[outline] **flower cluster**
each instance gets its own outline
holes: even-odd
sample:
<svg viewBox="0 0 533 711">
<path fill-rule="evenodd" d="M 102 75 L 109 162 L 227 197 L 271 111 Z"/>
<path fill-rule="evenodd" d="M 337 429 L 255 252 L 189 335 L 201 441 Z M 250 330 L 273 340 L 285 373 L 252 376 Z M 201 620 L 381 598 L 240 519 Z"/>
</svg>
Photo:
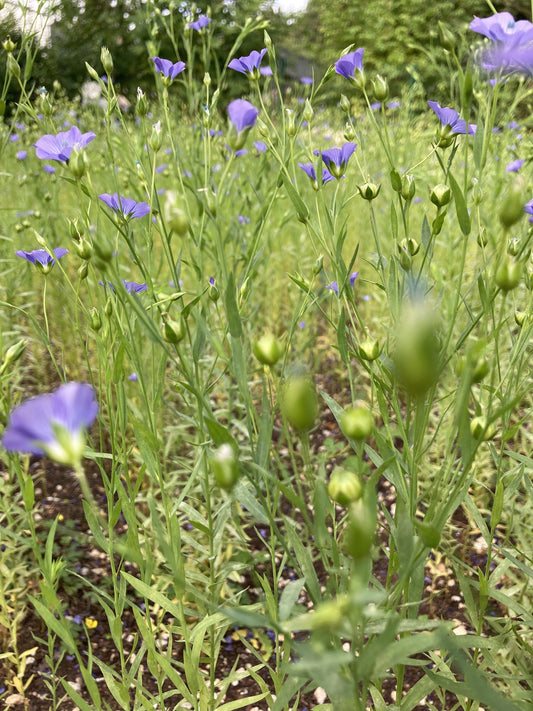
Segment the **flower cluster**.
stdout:
<svg viewBox="0 0 533 711">
<path fill-rule="evenodd" d="M 482 66 L 490 71 L 496 71 L 503 75 L 514 73 L 533 76 L 533 24 L 526 20 L 515 21 L 512 15 L 508 12 L 501 12 L 487 18 L 475 17 L 470 26 L 471 30 L 491 40 L 490 46 L 482 52 Z"/>
</svg>

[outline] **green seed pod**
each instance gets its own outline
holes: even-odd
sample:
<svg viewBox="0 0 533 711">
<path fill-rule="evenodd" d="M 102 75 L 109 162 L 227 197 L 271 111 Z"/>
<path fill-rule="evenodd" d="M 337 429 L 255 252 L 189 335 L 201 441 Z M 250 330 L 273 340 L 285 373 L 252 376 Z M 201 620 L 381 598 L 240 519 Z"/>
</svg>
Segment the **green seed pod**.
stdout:
<svg viewBox="0 0 533 711">
<path fill-rule="evenodd" d="M 163 141 L 163 137 L 161 127 L 161 122 L 157 121 L 153 126 L 151 135 L 148 142 L 151 149 L 155 152 L 159 151 L 162 145 Z"/>
<path fill-rule="evenodd" d="M 239 477 L 239 466 L 238 459 L 234 450 L 230 444 L 226 443 L 220 446 L 209 458 L 210 465 L 216 481 L 222 489 L 230 491 L 236 483 Z"/>
<path fill-rule="evenodd" d="M 283 397 L 282 408 L 285 416 L 290 425 L 298 432 L 304 432 L 309 430 L 314 426 L 316 418 L 318 414 L 318 401 L 314 385 L 306 376 L 295 376 L 286 381 L 283 391 Z"/>
<path fill-rule="evenodd" d="M 511 257 L 507 257 L 497 268 L 495 274 L 495 281 L 497 286 L 505 292 L 511 291 L 519 285 L 522 274 L 522 263 L 516 261 Z"/>
<path fill-rule="evenodd" d="M 341 110 L 349 116 L 350 116 L 351 112 L 351 103 L 349 99 L 343 94 L 341 94 L 340 100 L 340 104 Z"/>
<path fill-rule="evenodd" d="M 527 317 L 527 313 L 522 311 L 516 311 L 514 316 L 516 324 L 520 327 L 522 327 L 525 322 Z"/>
<path fill-rule="evenodd" d="M 346 141 L 351 142 L 355 139 L 356 135 L 355 131 L 352 125 L 347 123 L 345 127 L 345 129 L 344 134 L 343 134 Z"/>
<path fill-rule="evenodd" d="M 146 95 L 139 86 L 137 89 L 137 94 L 136 111 L 137 115 L 141 117 L 145 117 L 148 112 L 148 108 Z"/>
<path fill-rule="evenodd" d="M 264 365 L 273 366 L 278 361 L 282 354 L 282 350 L 280 342 L 271 334 L 265 334 L 254 344 L 253 348 L 254 354 L 259 361 Z"/>
<path fill-rule="evenodd" d="M 84 232 L 83 224 L 80 223 L 77 217 L 73 220 L 68 220 L 69 230 L 70 235 L 73 240 L 78 241 L 80 240 Z"/>
<path fill-rule="evenodd" d="M 515 237 L 516 238 L 510 238 L 508 242 L 507 253 L 513 257 L 517 256 L 520 250 L 520 246 L 521 240 Z"/>
<path fill-rule="evenodd" d="M 398 380 L 410 393 L 419 395 L 426 391 L 436 380 L 440 369 L 441 350 L 437 324 L 434 314 L 430 309 L 422 305 L 413 305 L 405 314 L 397 330 L 394 354 L 395 372 Z"/>
<path fill-rule="evenodd" d="M 399 253 L 399 258 L 400 266 L 407 272 L 411 270 L 412 264 L 412 258 L 408 251 L 406 247 L 404 248 L 401 243 L 397 245 Z"/>
<path fill-rule="evenodd" d="M 181 316 L 179 321 L 173 320 L 168 318 L 168 314 L 164 314 L 163 317 L 164 322 L 163 325 L 163 338 L 170 343 L 176 344 L 182 341 L 186 334 L 185 320 Z"/>
<path fill-rule="evenodd" d="M 360 479 L 355 472 L 339 467 L 335 467 L 330 477 L 328 485 L 328 493 L 331 499 L 342 506 L 347 506 L 361 497 L 363 491 L 363 487 Z"/>
<path fill-rule="evenodd" d="M 5 51 L 9 54 L 9 53 L 13 53 L 16 48 L 16 44 L 12 41 L 10 36 L 8 35 L 7 39 L 2 43 L 2 46 Z"/>
<path fill-rule="evenodd" d="M 314 112 L 310 102 L 309 103 L 309 99 L 306 99 L 305 102 L 304 109 L 302 113 L 302 115 L 303 119 L 309 123 L 312 119 L 314 115 Z"/>
<path fill-rule="evenodd" d="M 362 441 L 368 439 L 372 432 L 374 424 L 374 419 L 372 414 L 368 408 L 363 406 L 345 408 L 340 417 L 340 423 L 342 431 L 347 438 Z"/>
<path fill-rule="evenodd" d="M 350 504 L 348 515 L 348 524 L 344 534 L 344 551 L 356 562 L 370 555 L 375 536 L 377 521 L 377 508 L 374 496 L 365 501 L 366 498 L 361 498 Z"/>
<path fill-rule="evenodd" d="M 83 149 L 78 149 L 75 147 L 72 151 L 70 158 L 68 162 L 69 167 L 74 177 L 78 180 L 82 178 L 86 171 L 88 164 L 88 160 L 85 153 Z"/>
<path fill-rule="evenodd" d="M 80 280 L 81 281 L 85 280 L 88 276 L 89 264 L 86 260 L 85 262 L 84 260 L 78 269 L 78 276 Z"/>
<path fill-rule="evenodd" d="M 321 272 L 323 268 L 324 256 L 321 254 L 316 260 L 313 267 L 313 275 L 317 275 Z"/>
<path fill-rule="evenodd" d="M 285 109 L 286 119 L 286 132 L 289 137 L 292 137 L 296 135 L 296 119 L 294 111 L 290 109 Z"/>
<path fill-rule="evenodd" d="M 110 297 L 108 297 L 106 301 L 106 303 L 104 307 L 104 312 L 107 318 L 111 318 L 113 311 L 113 305 L 112 301 Z"/>
<path fill-rule="evenodd" d="M 80 257 L 85 260 L 90 259 L 93 253 L 93 249 L 91 243 L 83 238 L 82 237 L 78 243 L 75 246 L 76 251 Z"/>
<path fill-rule="evenodd" d="M 401 194 L 404 200 L 410 202 L 413 198 L 415 194 L 416 188 L 414 176 L 409 174 L 405 174 L 401 180 L 402 185 L 401 188 Z"/>
<path fill-rule="evenodd" d="M 430 201 L 434 204 L 439 208 L 443 207 L 449 203 L 451 199 L 452 195 L 450 187 L 444 184 L 438 184 L 431 189 L 430 196 Z"/>
<path fill-rule="evenodd" d="M 521 182 L 515 181 L 504 196 L 499 213 L 499 219 L 504 228 L 508 229 L 521 219 L 524 214 L 524 200 L 522 186 Z"/>
</svg>

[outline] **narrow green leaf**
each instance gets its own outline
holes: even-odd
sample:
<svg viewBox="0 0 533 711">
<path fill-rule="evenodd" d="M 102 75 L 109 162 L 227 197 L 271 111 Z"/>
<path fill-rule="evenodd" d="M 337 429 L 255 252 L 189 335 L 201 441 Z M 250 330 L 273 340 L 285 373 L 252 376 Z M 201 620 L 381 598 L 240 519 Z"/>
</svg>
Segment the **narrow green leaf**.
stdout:
<svg viewBox="0 0 533 711">
<path fill-rule="evenodd" d="M 288 620 L 304 586 L 305 582 L 304 577 L 290 581 L 283 589 L 279 603 L 279 621 L 282 622 Z"/>
<path fill-rule="evenodd" d="M 449 173 L 448 177 L 454 197 L 456 212 L 458 220 L 462 233 L 466 236 L 471 232 L 471 223 L 468 211 L 465 197 L 459 185 L 451 173 Z"/>
</svg>

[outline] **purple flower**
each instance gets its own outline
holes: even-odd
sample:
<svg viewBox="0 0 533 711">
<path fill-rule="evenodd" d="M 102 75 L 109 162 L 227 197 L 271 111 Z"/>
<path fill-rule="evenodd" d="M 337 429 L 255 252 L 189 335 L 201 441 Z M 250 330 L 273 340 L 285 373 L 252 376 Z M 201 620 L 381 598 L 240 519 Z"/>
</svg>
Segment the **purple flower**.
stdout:
<svg viewBox="0 0 533 711">
<path fill-rule="evenodd" d="M 357 144 L 349 142 L 343 145 L 342 148 L 334 148 L 323 151 L 315 150 L 314 155 L 321 155 L 323 161 L 334 178 L 340 179 L 344 175 L 348 161 L 355 150 Z"/>
<path fill-rule="evenodd" d="M 524 211 L 531 216 L 529 219 L 530 222 L 533 222 L 533 199 L 526 203 L 524 207 Z"/>
<path fill-rule="evenodd" d="M 533 24 L 526 20 L 515 21 L 512 15 L 508 12 L 501 12 L 487 18 L 483 18 L 475 17 L 469 27 L 473 31 L 482 35 L 494 41 L 503 43 L 509 46 L 515 46 L 529 42 L 533 40 Z"/>
<path fill-rule="evenodd" d="M 506 166 L 506 171 L 509 172 L 516 172 L 520 170 L 524 162 L 524 159 L 518 159 L 514 161 L 513 161 Z"/>
<path fill-rule="evenodd" d="M 128 380 L 135 382 L 139 381 L 138 380 L 137 374 L 134 372 L 128 376 Z"/>
<path fill-rule="evenodd" d="M 55 160 L 63 162 L 68 161 L 74 148 L 81 149 L 86 147 L 88 143 L 96 137 L 96 133 L 90 132 L 82 134 L 76 126 L 72 126 L 67 132 L 60 132 L 55 136 L 49 134 L 38 139 L 34 146 L 36 149 L 36 156 L 41 159 L 48 160 Z"/>
<path fill-rule="evenodd" d="M 56 170 L 55 167 L 48 165 L 44 165 L 43 168 L 43 170 L 49 174 L 54 174 Z"/>
<path fill-rule="evenodd" d="M 312 85 L 313 83 L 313 77 L 303 76 L 301 77 L 300 78 L 300 82 L 305 85 Z"/>
<path fill-rule="evenodd" d="M 362 74 L 363 70 L 363 58 L 364 48 L 360 48 L 341 57 L 335 64 L 335 72 L 357 84 L 357 80 L 355 75 L 357 71 Z"/>
<path fill-rule="evenodd" d="M 135 200 L 122 197 L 118 193 L 110 194 L 105 193 L 98 196 L 108 207 L 109 207 L 119 214 L 125 219 L 139 218 L 149 214 L 151 207 L 145 202 L 141 202 L 137 203 Z"/>
<path fill-rule="evenodd" d="M 401 107 L 401 102 L 397 100 L 393 100 L 387 104 L 387 108 L 393 110 Z"/>
<path fill-rule="evenodd" d="M 377 101 L 370 104 L 370 109 L 373 111 L 379 110 L 381 107 L 381 102 Z"/>
<path fill-rule="evenodd" d="M 55 392 L 39 396 L 26 401 L 19 406 L 11 413 L 8 425 L 2 439 L 3 446 L 9 451 L 25 452 L 37 455 L 46 455 L 58 462 L 75 466 L 80 463 L 84 447 L 84 430 L 89 427 L 97 416 L 98 408 L 93 388 L 89 385 L 71 382 L 60 386 Z"/>
<path fill-rule="evenodd" d="M 298 163 L 299 167 L 306 173 L 311 180 L 313 184 L 314 190 L 318 189 L 318 182 L 315 167 L 312 163 L 302 164 L 304 163 Z M 333 175 L 325 168 L 322 168 L 322 183 L 324 184 L 330 181 L 335 179 Z"/>
<path fill-rule="evenodd" d="M 16 158 L 21 161 L 25 159 L 26 159 L 27 155 L 28 155 L 27 151 L 23 150 L 22 151 L 18 151 L 16 154 Z"/>
<path fill-rule="evenodd" d="M 19 138 L 19 135 L 15 133 L 14 133 L 12 134 L 11 134 L 9 139 L 11 143 L 12 142 L 18 142 Z"/>
<path fill-rule="evenodd" d="M 338 283 L 335 281 L 333 281 L 327 285 L 326 284 L 326 288 L 331 290 L 332 291 L 333 291 L 337 296 L 339 292 L 338 287 Z M 359 272 L 355 272 L 350 275 L 349 279 L 350 283 L 350 285 L 353 289 L 354 283 L 359 274 Z"/>
<path fill-rule="evenodd" d="M 443 128 L 449 127 L 449 134 L 467 134 L 467 128 L 465 120 L 459 118 L 459 113 L 450 107 L 441 107 L 436 101 L 428 101 L 427 103 L 436 114 L 441 122 Z M 468 135 L 474 135 L 476 130 L 476 126 L 472 124 L 468 124 Z"/>
<path fill-rule="evenodd" d="M 187 27 L 191 29 L 195 30 L 199 32 L 205 28 L 211 21 L 211 18 L 205 15 L 200 15 L 197 20 L 192 22 L 188 23 Z"/>
<path fill-rule="evenodd" d="M 482 57 L 482 63 L 484 68 L 490 71 L 497 71 L 504 75 L 515 73 L 527 76 L 533 76 L 533 42 L 526 45 L 509 45 L 497 42 L 496 46 L 490 48 L 483 52 Z"/>
<path fill-rule="evenodd" d="M 180 61 L 173 63 L 169 60 L 157 57 L 152 57 L 157 71 L 163 76 L 164 83 L 168 85 L 184 70 L 186 65 L 183 61 Z"/>
<path fill-rule="evenodd" d="M 262 153 L 266 152 L 267 148 L 267 145 L 263 142 L 258 140 L 253 143 L 254 148 L 255 148 L 258 153 Z"/>
<path fill-rule="evenodd" d="M 56 248 L 53 250 L 54 256 L 53 256 L 44 249 L 39 249 L 27 252 L 28 251 L 19 250 L 15 253 L 18 256 L 25 259 L 33 264 L 46 275 L 49 272 L 56 262 L 59 259 L 68 253 L 68 250 L 63 248 Z"/>
<path fill-rule="evenodd" d="M 245 216 L 239 215 L 238 218 L 239 223 L 244 224 L 249 224 L 250 222 L 250 218 Z"/>
<path fill-rule="evenodd" d="M 140 293 L 146 291 L 148 287 L 146 283 L 139 283 L 132 281 L 121 280 L 128 293 Z"/>
<path fill-rule="evenodd" d="M 258 79 L 260 75 L 260 66 L 263 56 L 267 51 L 265 47 L 260 52 L 253 50 L 249 55 L 234 59 L 229 62 L 228 67 L 242 73 L 247 75 L 251 79 Z"/>
<path fill-rule="evenodd" d="M 272 76 L 273 74 L 272 68 L 270 66 L 260 67 L 260 72 L 261 76 Z"/>
<path fill-rule="evenodd" d="M 236 99 L 229 104 L 227 111 L 231 122 L 239 134 L 244 131 L 254 126 L 259 112 L 249 101 L 241 99 Z"/>
</svg>

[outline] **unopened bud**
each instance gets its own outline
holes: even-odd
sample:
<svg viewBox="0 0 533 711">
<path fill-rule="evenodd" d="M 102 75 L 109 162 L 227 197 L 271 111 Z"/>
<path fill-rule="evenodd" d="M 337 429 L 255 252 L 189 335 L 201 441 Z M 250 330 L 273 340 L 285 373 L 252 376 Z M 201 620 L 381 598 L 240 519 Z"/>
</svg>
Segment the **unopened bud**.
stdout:
<svg viewBox="0 0 533 711">
<path fill-rule="evenodd" d="M 148 112 L 148 108 L 146 96 L 139 86 L 137 89 L 137 94 L 136 113 L 141 117 L 145 117 Z"/>
<path fill-rule="evenodd" d="M 415 239 L 411 238 L 405 238 L 400 241 L 399 248 L 407 252 L 411 257 L 416 255 L 420 249 L 420 245 Z"/>
<path fill-rule="evenodd" d="M 430 198 L 431 202 L 439 208 L 443 207 L 449 203 L 451 199 L 451 191 L 450 187 L 444 184 L 438 184 L 432 188 L 430 194 Z"/>
<path fill-rule="evenodd" d="M 77 217 L 73 220 L 68 220 L 69 232 L 72 239 L 76 241 L 80 240 L 83 234 L 83 225 L 79 221 Z"/>
<path fill-rule="evenodd" d="M 378 195 L 381 188 L 381 184 L 375 184 L 369 182 L 357 187 L 359 193 L 363 199 L 370 201 L 374 200 Z"/>
<path fill-rule="evenodd" d="M 90 326 L 93 331 L 97 332 L 101 329 L 102 325 L 102 321 L 98 309 L 95 307 L 93 307 L 90 312 Z"/>
<path fill-rule="evenodd" d="M 113 71 L 114 66 L 112 57 L 110 51 L 106 46 L 102 47 L 100 57 L 102 65 L 107 75 L 111 75 Z"/>
<path fill-rule="evenodd" d="M 345 127 L 344 133 L 343 135 L 346 141 L 351 142 L 355 139 L 356 135 L 355 130 L 351 124 L 347 123 Z"/>
<path fill-rule="evenodd" d="M 384 102 L 388 98 L 389 94 L 389 90 L 387 81 L 382 76 L 378 74 L 375 79 L 372 83 L 372 88 L 374 97 L 377 101 Z"/>
<path fill-rule="evenodd" d="M 87 278 L 89 269 L 89 263 L 85 260 L 80 266 L 78 269 L 78 276 L 81 282 Z"/>
<path fill-rule="evenodd" d="M 91 258 L 93 253 L 93 249 L 91 244 L 87 239 L 81 238 L 75 245 L 76 251 L 80 258 L 87 260 Z"/>
<path fill-rule="evenodd" d="M 341 94 L 340 101 L 340 106 L 343 111 L 349 116 L 351 115 L 351 103 L 349 99 L 343 94 Z"/>
<path fill-rule="evenodd" d="M 305 101 L 304 109 L 302 113 L 303 119 L 308 122 L 310 122 L 314 116 L 314 112 L 310 102 L 308 98 Z"/>
<path fill-rule="evenodd" d="M 397 246 L 399 253 L 399 259 L 400 265 L 404 271 L 409 272 L 412 266 L 412 258 L 408 251 L 406 247 L 404 247 L 400 242 Z"/>
<path fill-rule="evenodd" d="M 359 350 L 360 356 L 365 360 L 372 361 L 376 360 L 380 356 L 381 349 L 378 341 L 374 339 L 368 339 L 359 345 Z"/>
<path fill-rule="evenodd" d="M 453 51 L 456 45 L 456 38 L 454 34 L 447 25 L 446 25 L 440 21 L 438 23 L 438 28 L 439 40 L 441 45 L 445 50 L 449 51 Z"/>
<path fill-rule="evenodd" d="M 286 383 L 283 390 L 283 401 L 282 408 L 285 416 L 290 425 L 298 432 L 305 432 L 309 430 L 314 426 L 318 411 L 318 402 L 315 388 L 311 380 L 303 376 L 296 376 L 289 379 Z"/>
<path fill-rule="evenodd" d="M 163 337 L 167 342 L 175 344 L 179 343 L 185 337 L 186 331 L 185 321 L 182 316 L 178 321 L 169 319 L 167 313 L 163 317 L 164 318 L 163 329 Z"/>
<path fill-rule="evenodd" d="M 324 258 L 323 254 L 322 254 L 317 258 L 313 267 L 313 275 L 317 275 L 322 271 Z"/>
<path fill-rule="evenodd" d="M 7 65 L 8 73 L 12 75 L 16 78 L 20 78 L 20 66 L 14 56 L 9 52 L 7 59 Z"/>
<path fill-rule="evenodd" d="M 285 109 L 286 119 L 286 132 L 289 137 L 293 137 L 296 133 L 296 123 L 295 114 L 293 110 L 289 109 Z"/>
<path fill-rule="evenodd" d="M 82 178 L 86 171 L 88 164 L 88 160 L 85 153 L 84 149 L 79 149 L 75 147 L 72 151 L 71 155 L 68 162 L 69 167 L 74 177 L 78 180 Z"/>
<path fill-rule="evenodd" d="M 494 438 L 497 433 L 497 429 L 494 423 L 489 424 L 485 416 L 478 416 L 473 418 L 470 424 L 470 429 L 472 436 L 476 439 L 482 439 L 484 442 Z"/>
<path fill-rule="evenodd" d="M 521 183 L 516 180 L 508 190 L 503 199 L 499 214 L 499 219 L 504 228 L 509 228 L 517 222 L 524 215 L 524 201 L 522 187 Z"/>
<path fill-rule="evenodd" d="M 7 38 L 2 44 L 3 49 L 8 53 L 13 53 L 16 48 L 16 44 L 12 41 L 10 36 L 7 37 Z"/>
<path fill-rule="evenodd" d="M 507 252 L 509 255 L 514 256 L 512 257 L 517 256 L 520 250 L 520 245 L 521 241 L 520 239 L 515 237 L 516 238 L 511 238 L 508 243 Z"/>
<path fill-rule="evenodd" d="M 211 301 L 215 303 L 219 300 L 220 296 L 220 292 L 216 284 L 214 279 L 212 279 L 211 281 L 210 279 L 210 284 L 208 290 L 208 296 Z"/>
<path fill-rule="evenodd" d="M 21 358 L 25 351 L 27 344 L 26 339 L 20 339 L 17 343 L 13 344 L 7 348 L 3 357 L 3 362 L 0 370 L 1 375 L 5 369 L 16 362 Z"/>
<path fill-rule="evenodd" d="M 151 149 L 156 152 L 162 147 L 163 137 L 161 127 L 161 122 L 157 121 L 153 126 L 151 135 L 149 139 L 149 144 Z"/>
<path fill-rule="evenodd" d="M 90 65 L 86 62 L 85 63 L 85 64 L 87 71 L 91 77 L 91 78 L 97 82 L 98 82 L 100 86 L 102 83 L 99 75 L 97 71 Z"/>
<path fill-rule="evenodd" d="M 518 326 L 521 327 L 523 326 L 525 322 L 527 317 L 527 313 L 522 311 L 516 311 L 514 315 L 515 321 Z"/>
<path fill-rule="evenodd" d="M 404 200 L 410 201 L 414 198 L 416 188 L 415 183 L 414 176 L 409 174 L 405 174 L 402 178 L 401 194 Z"/>
</svg>

